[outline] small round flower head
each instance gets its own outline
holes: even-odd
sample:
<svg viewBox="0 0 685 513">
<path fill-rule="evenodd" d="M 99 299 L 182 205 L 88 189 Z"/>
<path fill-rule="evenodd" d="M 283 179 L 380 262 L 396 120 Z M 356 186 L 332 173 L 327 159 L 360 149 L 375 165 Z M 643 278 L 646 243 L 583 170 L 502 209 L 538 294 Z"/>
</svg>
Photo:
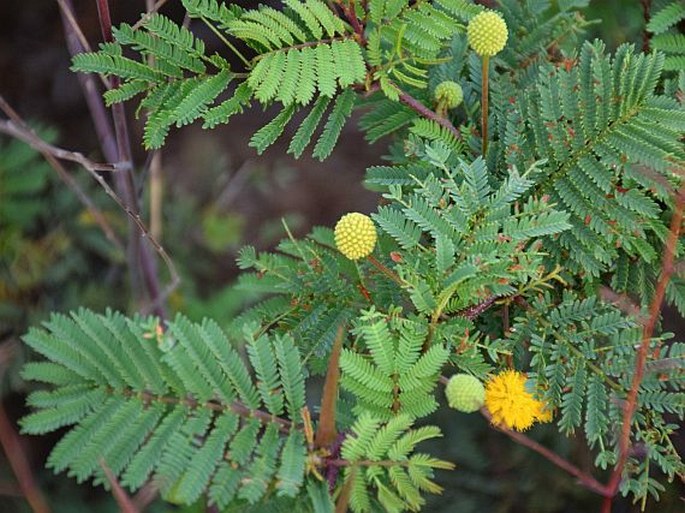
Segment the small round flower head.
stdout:
<svg viewBox="0 0 685 513">
<path fill-rule="evenodd" d="M 463 100 L 463 91 L 461 86 L 457 82 L 451 81 L 443 81 L 435 88 L 434 95 L 437 102 L 444 105 L 447 109 L 451 109 L 455 108 L 461 104 Z"/>
<path fill-rule="evenodd" d="M 527 391 L 525 386 L 527 378 L 525 374 L 517 371 L 507 370 L 495 376 L 488 381 L 485 388 L 485 405 L 492 417 L 492 423 L 508 428 L 523 431 L 529 428 L 537 421 L 542 420 L 545 416 L 542 403 L 533 397 L 531 393 Z"/>
<path fill-rule="evenodd" d="M 500 52 L 505 46 L 508 36 L 507 26 L 503 18 L 497 13 L 493 11 L 484 11 L 472 18 L 469 23 L 467 29 L 467 35 L 468 43 L 479 56 L 493 56 Z"/>
<path fill-rule="evenodd" d="M 451 377 L 445 389 L 445 394 L 448 401 L 448 405 L 452 408 L 462 412 L 469 413 L 475 412 L 483 406 L 485 397 L 485 389 L 482 383 L 476 378 L 467 374 L 456 374 Z"/>
<path fill-rule="evenodd" d="M 354 212 L 345 215 L 337 222 L 334 232 L 336 246 L 343 255 L 352 260 L 357 260 L 366 257 L 372 253 L 377 239 L 377 234 L 375 226 L 371 218 L 363 214 Z"/>
</svg>

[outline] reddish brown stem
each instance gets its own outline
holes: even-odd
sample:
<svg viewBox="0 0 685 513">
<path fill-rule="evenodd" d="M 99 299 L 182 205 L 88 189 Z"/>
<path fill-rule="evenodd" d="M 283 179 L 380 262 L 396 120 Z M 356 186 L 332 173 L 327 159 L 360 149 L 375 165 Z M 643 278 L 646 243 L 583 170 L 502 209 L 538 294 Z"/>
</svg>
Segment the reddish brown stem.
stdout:
<svg viewBox="0 0 685 513">
<path fill-rule="evenodd" d="M 338 329 L 336 337 L 330 357 L 323 390 L 320 413 L 319 422 L 316 433 L 315 443 L 317 447 L 330 447 L 335 441 L 337 434 L 335 423 L 336 419 L 336 404 L 338 396 L 338 389 L 340 373 L 339 360 L 344 338 L 344 326 L 341 325 Z"/>
<path fill-rule="evenodd" d="M 401 287 L 406 285 L 398 275 L 376 259 L 373 255 L 368 255 L 367 259 L 373 266 Z"/>
<path fill-rule="evenodd" d="M 122 487 L 116 477 L 103 459 L 100 460 L 100 465 L 104 472 L 109 482 L 112 489 L 112 493 L 120 509 L 120 513 L 140 513 L 140 511 L 131 498 Z"/>
<path fill-rule="evenodd" d="M 442 126 L 452 133 L 457 139 L 461 139 L 462 137 L 459 129 L 452 124 L 448 119 L 438 115 L 438 114 L 427 107 L 407 93 L 403 91 L 399 95 L 400 101 L 418 113 L 425 118 L 433 121 Z"/>
<path fill-rule="evenodd" d="M 144 283 L 152 304 L 151 308 L 154 314 L 162 318 L 166 318 L 166 312 L 162 300 L 156 262 L 147 245 L 141 243 L 141 239 L 144 234 L 138 230 L 135 223 L 129 219 L 128 261 L 132 287 L 134 291 L 140 290 L 140 278 Z M 140 208 L 133 177 L 133 160 L 126 115 L 123 104 L 117 103 L 112 106 L 112 112 L 117 152 L 117 159 L 119 171 L 116 175 L 116 182 L 117 190 L 127 208 L 136 215 L 140 213 Z M 104 42 L 113 42 L 112 25 L 108 0 L 97 0 L 98 15 Z M 111 77 L 111 86 L 116 89 L 120 84 L 119 77 Z"/>
<path fill-rule="evenodd" d="M 7 459 L 16 477 L 23 496 L 29 504 L 34 513 L 50 513 L 50 508 L 44 496 L 38 487 L 33 476 L 29 463 L 21 447 L 21 443 L 18 435 L 14 429 L 7 415 L 3 405 L 0 402 L 0 443 L 7 457 Z"/>
<path fill-rule="evenodd" d="M 610 513 L 613 499 L 619 488 L 624 468 L 628 458 L 631 434 L 632 419 L 637 407 L 638 392 L 643 379 L 649 348 L 660 314 L 667 287 L 673 274 L 676 249 L 683 222 L 683 213 L 685 209 L 685 186 L 682 186 L 675 196 L 675 206 L 668 237 L 662 261 L 661 272 L 649 310 L 649 316 L 644 324 L 642 339 L 637 355 L 631 386 L 623 406 L 623 418 L 619 442 L 619 456 L 606 488 L 608 493 L 602 507 L 602 513 Z"/>
<path fill-rule="evenodd" d="M 606 496 L 608 492 L 605 486 L 590 475 L 568 461 L 559 455 L 523 434 L 492 423 L 492 419 L 490 414 L 485 408 L 481 408 L 481 413 L 491 424 L 494 428 L 503 433 L 516 442 L 530 449 L 539 454 L 555 465 L 578 479 L 579 483 L 586 488 L 602 496 Z"/>
<path fill-rule="evenodd" d="M 348 0 L 348 3 L 344 3 L 344 0 L 339 3 L 348 21 L 350 22 L 359 42 L 362 44 L 366 44 L 366 39 L 364 33 L 364 26 L 360 22 L 356 15 L 354 4 L 354 0 Z"/>
</svg>

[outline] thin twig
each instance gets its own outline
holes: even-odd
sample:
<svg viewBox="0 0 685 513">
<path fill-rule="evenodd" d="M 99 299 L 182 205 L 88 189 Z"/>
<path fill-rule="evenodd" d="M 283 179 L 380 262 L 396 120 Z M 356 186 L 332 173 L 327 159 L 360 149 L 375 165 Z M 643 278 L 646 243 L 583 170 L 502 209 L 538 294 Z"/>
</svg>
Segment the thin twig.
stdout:
<svg viewBox="0 0 685 513">
<path fill-rule="evenodd" d="M 131 497 L 130 498 L 118 481 L 116 477 L 106 463 L 104 459 L 101 459 L 99 463 L 105 474 L 109 482 L 112 489 L 112 493 L 120 509 L 120 513 L 140 513 L 140 511 L 135 504 Z"/>
<path fill-rule="evenodd" d="M 102 75 L 78 73 L 77 76 L 87 104 L 104 158 L 109 162 L 116 162 L 118 158 L 115 138 L 111 120 L 98 90 L 97 77 L 101 80 L 107 90 L 111 88 L 110 82 Z M 67 48 L 72 57 L 78 54 L 91 51 L 90 46 L 86 40 L 73 14 L 74 10 L 71 0 L 58 0 L 62 18 Z"/>
<path fill-rule="evenodd" d="M 442 126 L 452 133 L 457 139 L 461 139 L 462 137 L 459 129 L 452 124 L 447 118 L 440 116 L 407 93 L 402 90 L 399 95 L 400 101 L 418 113 L 425 118 L 433 121 Z"/>
<path fill-rule="evenodd" d="M 21 442 L 18 435 L 12 425 L 1 402 L 0 403 L 0 443 L 6 455 L 11 468 L 16 477 L 23 496 L 29 504 L 34 513 L 51 513 L 50 508 L 42 492 L 37 485 L 31 470 L 28 460 L 21 447 Z"/>
<path fill-rule="evenodd" d="M 492 418 L 489 412 L 485 408 L 481 408 L 480 412 L 490 423 L 494 428 L 503 433 L 516 442 L 530 449 L 539 454 L 558 467 L 577 478 L 580 484 L 586 488 L 600 495 L 604 496 L 608 493 L 604 485 L 588 474 L 559 455 L 523 434 L 509 429 L 503 426 L 492 423 Z"/>
<path fill-rule="evenodd" d="M 102 171 L 113 172 L 117 171 L 116 165 L 94 162 L 87 158 L 82 153 L 70 151 L 55 146 L 38 137 L 35 133 L 29 131 L 18 123 L 14 120 L 0 120 L 0 132 L 4 133 L 25 142 L 41 153 L 47 153 L 58 159 L 74 162 L 91 171 Z M 0 109 L 8 115 L 11 108 L 0 94 Z"/>
<path fill-rule="evenodd" d="M 650 20 L 651 0 L 639 0 L 642 6 L 643 12 L 643 17 L 645 25 L 642 36 L 643 36 L 643 43 L 642 48 L 643 52 L 648 53 L 650 49 L 650 44 L 651 34 L 646 28 Z"/>
<path fill-rule="evenodd" d="M 82 50 L 76 53 L 87 52 L 92 52 L 92 49 L 88 41 L 76 20 L 71 0 L 57 0 L 63 20 L 64 20 L 69 29 L 67 34 L 69 36 L 73 35 L 76 39 Z"/>
<path fill-rule="evenodd" d="M 62 149 L 48 143 L 37 136 L 33 131 L 0 94 L 0 108 L 11 120 L 0 120 L 0 131 L 17 139 L 24 141 L 42 154 L 64 182 L 72 189 L 78 198 L 92 214 L 94 219 L 101 228 L 109 240 L 120 250 L 124 250 L 121 242 L 102 213 L 57 159 L 72 161 L 77 163 L 91 171 L 116 171 L 114 165 L 96 163 L 88 159 L 80 153 Z"/>
<path fill-rule="evenodd" d="M 140 28 L 145 21 L 150 18 L 150 15 L 157 12 L 160 8 L 166 4 L 168 0 L 158 0 L 154 5 L 150 6 L 148 1 L 146 0 L 146 9 L 147 9 L 146 13 L 142 16 L 140 20 L 133 25 L 132 28 L 134 31 Z"/>
<path fill-rule="evenodd" d="M 157 295 L 157 300 L 152 305 L 152 309 L 157 309 L 158 303 L 165 300 L 169 295 L 180 283 L 180 279 L 172 260 L 166 251 L 156 239 L 150 235 L 149 230 L 138 214 L 130 209 L 109 185 L 105 179 L 97 172 L 106 165 L 95 163 L 75 152 L 70 152 L 50 145 L 33 132 L 5 101 L 0 94 L 0 108 L 6 112 L 12 112 L 16 120 L 0 122 L 0 131 L 5 127 L 11 126 L 13 131 L 17 131 L 17 136 L 42 153 L 47 152 L 57 158 L 65 158 L 79 163 L 98 183 L 105 191 L 108 196 L 124 211 L 140 233 L 142 238 L 146 238 L 165 264 L 170 274 L 170 282 L 163 292 Z M 105 169 L 109 171 L 118 170 L 116 164 Z M 15 123 L 9 126 L 8 123 Z"/>
<path fill-rule="evenodd" d="M 610 513 L 613 499 L 619 488 L 624 468 L 629 455 L 632 420 L 637 407 L 637 400 L 640 386 L 643 380 L 649 348 L 660 314 L 667 287 L 673 274 L 675 257 L 678 241 L 681 232 L 685 207 L 685 185 L 682 185 L 675 197 L 675 205 L 668 238 L 665 246 L 661 268 L 661 275 L 658 281 L 649 309 L 649 316 L 644 324 L 641 344 L 638 350 L 635 365 L 632 382 L 623 406 L 623 417 L 619 441 L 619 456 L 606 487 L 608 492 L 602 506 L 602 513 Z"/>
<path fill-rule="evenodd" d="M 226 404 L 211 400 L 202 402 L 199 402 L 191 398 L 180 398 L 172 396 L 158 395 L 148 391 L 137 392 L 130 390 L 126 390 L 122 394 L 127 397 L 135 396 L 141 398 L 145 403 L 157 402 L 165 404 L 183 404 L 192 408 L 202 407 L 217 412 L 222 412 L 229 410 L 245 418 L 254 418 L 265 424 L 274 423 L 278 424 L 280 432 L 288 433 L 293 427 L 293 423 L 287 419 L 273 415 L 265 411 L 250 408 L 242 402 L 237 400 L 229 404 Z"/>
<path fill-rule="evenodd" d="M 96 207 L 94 203 L 81 187 L 54 155 L 45 148 L 41 149 L 35 144 L 33 148 L 38 150 L 63 181 L 74 193 L 79 200 L 89 211 L 93 218 L 107 238 L 117 249 L 123 253 L 125 249 L 121 241 L 112 228 L 107 219 L 100 209 Z M 15 126 L 9 121 L 0 120 L 0 131 L 25 142 L 31 144 Z M 93 163 L 96 166 L 102 165 Z M 52 147 L 56 150 L 60 149 Z M 46 143 L 47 146 L 52 146 Z"/>
<path fill-rule="evenodd" d="M 149 307 L 159 318 L 166 318 L 166 312 L 164 305 L 167 295 L 160 291 L 160 286 L 156 262 L 147 245 L 141 242 L 141 236 L 144 240 L 148 235 L 147 230 L 138 232 L 134 226 L 144 226 L 140 220 L 140 206 L 133 177 L 133 159 L 128 130 L 127 116 L 123 104 L 117 103 L 112 106 L 112 112 L 117 151 L 117 159 L 119 172 L 115 175 L 117 191 L 126 210 L 132 214 L 129 219 L 128 255 L 128 266 L 133 294 L 142 289 L 139 282 L 141 278 L 149 295 L 151 303 Z M 97 0 L 98 16 L 104 41 L 113 42 L 112 25 L 108 0 Z M 121 81 L 115 76 L 110 80 L 113 88 L 119 87 Z"/>
</svg>

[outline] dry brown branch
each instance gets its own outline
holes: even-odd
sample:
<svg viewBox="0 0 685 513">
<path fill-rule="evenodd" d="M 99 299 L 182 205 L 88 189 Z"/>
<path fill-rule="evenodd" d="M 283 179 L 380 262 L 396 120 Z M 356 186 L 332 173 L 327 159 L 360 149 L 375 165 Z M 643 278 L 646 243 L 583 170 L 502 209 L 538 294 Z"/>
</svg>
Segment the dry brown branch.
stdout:
<svg viewBox="0 0 685 513">
<path fill-rule="evenodd" d="M 27 125 L 6 102 L 0 95 L 0 109 L 7 113 L 12 119 L 11 121 L 0 121 L 0 131 L 4 131 L 22 140 L 41 153 L 46 153 L 57 159 L 63 159 L 79 163 L 97 182 L 105 191 L 108 196 L 125 212 L 132 223 L 136 226 L 141 238 L 147 239 L 165 264 L 170 274 L 170 282 L 163 292 L 158 294 L 150 306 L 150 310 L 159 310 L 160 305 L 178 285 L 180 281 L 175 265 L 166 251 L 155 238 L 151 236 L 149 230 L 138 214 L 130 209 L 97 171 L 116 171 L 115 175 L 120 171 L 117 165 L 99 164 L 91 161 L 79 153 L 65 150 L 52 146 L 42 139 L 33 131 Z"/>
</svg>

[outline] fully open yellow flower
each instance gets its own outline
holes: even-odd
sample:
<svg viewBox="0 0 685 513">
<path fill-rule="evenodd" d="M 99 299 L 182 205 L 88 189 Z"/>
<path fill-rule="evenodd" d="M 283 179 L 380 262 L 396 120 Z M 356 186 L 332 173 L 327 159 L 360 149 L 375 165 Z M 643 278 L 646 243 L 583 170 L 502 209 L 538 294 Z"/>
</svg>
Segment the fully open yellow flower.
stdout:
<svg viewBox="0 0 685 513">
<path fill-rule="evenodd" d="M 485 405 L 492 417 L 492 423 L 508 428 L 523 431 L 529 428 L 536 422 L 549 422 L 552 418 L 551 413 L 544 403 L 534 398 L 532 394 L 526 390 L 525 384 L 527 379 L 526 375 L 520 372 L 512 370 L 507 370 L 493 377 L 487 382 L 485 392 Z"/>
</svg>

